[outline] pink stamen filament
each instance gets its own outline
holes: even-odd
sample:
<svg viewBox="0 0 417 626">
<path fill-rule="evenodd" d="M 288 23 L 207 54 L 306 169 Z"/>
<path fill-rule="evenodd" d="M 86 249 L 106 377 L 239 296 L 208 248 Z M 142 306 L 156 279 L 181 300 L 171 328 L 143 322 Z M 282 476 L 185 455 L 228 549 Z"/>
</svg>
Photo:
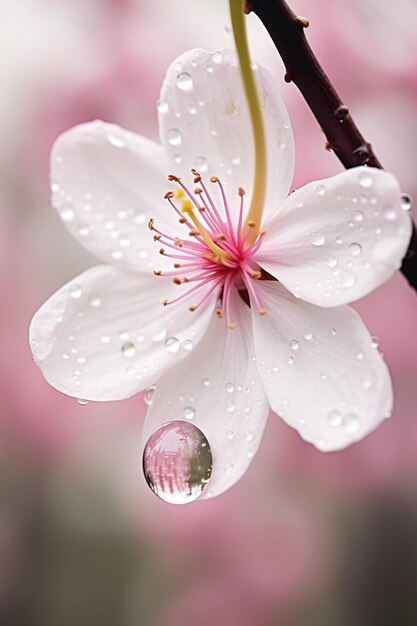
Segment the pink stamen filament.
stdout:
<svg viewBox="0 0 417 626">
<path fill-rule="evenodd" d="M 175 284 L 194 283 L 190 288 L 174 299 L 164 301 L 165 305 L 177 303 L 199 290 L 203 289 L 203 296 L 196 305 L 188 307 L 193 311 L 202 306 L 217 289 L 222 299 L 221 310 L 225 315 L 228 324 L 232 329 L 235 325 L 230 314 L 230 304 L 233 288 L 239 288 L 235 280 L 239 279 L 240 290 L 245 285 L 250 297 L 260 313 L 264 313 L 256 289 L 256 282 L 261 276 L 254 256 L 262 244 L 262 231 L 249 246 L 251 228 L 244 224 L 244 190 L 239 188 L 239 203 L 237 225 L 232 218 L 232 213 L 223 184 L 216 176 L 210 180 L 218 186 L 223 207 L 224 218 L 220 212 L 200 175 L 193 169 L 194 181 L 199 185 L 194 194 L 178 177 L 170 176 L 170 180 L 176 182 L 182 191 L 177 193 L 169 192 L 165 196 L 171 206 L 180 217 L 180 222 L 188 231 L 184 237 L 177 237 L 157 229 L 151 219 L 149 226 L 155 234 L 156 242 L 162 246 L 161 254 L 179 262 L 174 264 L 174 270 L 154 272 L 159 276 L 172 277 Z M 187 199 L 182 201 L 182 210 L 179 209 L 174 200 L 179 200 L 184 193 Z"/>
</svg>

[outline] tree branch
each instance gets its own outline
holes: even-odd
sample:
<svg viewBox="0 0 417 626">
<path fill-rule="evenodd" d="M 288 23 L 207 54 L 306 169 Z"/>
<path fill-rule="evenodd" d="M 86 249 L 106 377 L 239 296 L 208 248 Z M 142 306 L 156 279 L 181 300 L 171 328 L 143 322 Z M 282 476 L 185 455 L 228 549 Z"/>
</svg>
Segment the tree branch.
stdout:
<svg viewBox="0 0 417 626">
<path fill-rule="evenodd" d="M 349 109 L 342 101 L 314 54 L 305 36 L 304 30 L 308 25 L 308 19 L 297 17 L 284 0 L 250 0 L 247 10 L 252 10 L 261 20 L 269 33 L 286 67 L 285 82 L 293 82 L 298 87 L 326 136 L 328 142 L 326 148 L 333 150 L 345 168 L 366 165 L 382 169 L 382 165 L 374 153 L 371 146 L 363 137 L 350 114 Z M 402 263 L 401 270 L 412 287 L 417 291 L 417 229 L 413 223 L 413 233 L 408 251 Z"/>
</svg>

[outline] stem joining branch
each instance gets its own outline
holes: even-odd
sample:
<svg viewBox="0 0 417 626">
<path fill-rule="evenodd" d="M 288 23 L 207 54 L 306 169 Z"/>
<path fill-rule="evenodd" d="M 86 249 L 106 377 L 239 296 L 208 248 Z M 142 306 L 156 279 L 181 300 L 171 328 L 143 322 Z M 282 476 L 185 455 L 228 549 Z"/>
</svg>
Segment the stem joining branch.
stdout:
<svg viewBox="0 0 417 626">
<path fill-rule="evenodd" d="M 297 17 L 284 0 L 250 0 L 250 9 L 260 18 L 271 37 L 286 67 L 285 82 L 295 82 L 326 136 L 327 140 L 326 147 L 334 152 L 344 166 L 348 168 L 365 165 L 382 169 L 382 165 L 373 151 L 372 147 L 363 137 L 350 114 L 349 109 L 339 96 L 313 52 L 305 36 L 304 30 L 308 25 L 308 19 Z M 413 233 L 408 250 L 400 269 L 412 287 L 417 291 L 417 229 L 413 224 Z"/>
</svg>

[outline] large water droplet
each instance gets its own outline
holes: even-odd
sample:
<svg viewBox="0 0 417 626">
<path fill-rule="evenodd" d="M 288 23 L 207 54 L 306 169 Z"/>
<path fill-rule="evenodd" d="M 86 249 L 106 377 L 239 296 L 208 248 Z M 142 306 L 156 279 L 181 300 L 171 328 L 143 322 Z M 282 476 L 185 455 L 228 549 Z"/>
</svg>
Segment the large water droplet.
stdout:
<svg viewBox="0 0 417 626">
<path fill-rule="evenodd" d="M 168 112 L 169 108 L 168 102 L 165 100 L 159 100 L 157 103 L 157 111 L 164 114 Z"/>
<path fill-rule="evenodd" d="M 77 299 L 81 298 L 82 294 L 82 289 L 80 285 L 76 284 L 72 284 L 70 287 L 70 295 L 73 299 Z"/>
<path fill-rule="evenodd" d="M 184 504 L 195 501 L 200 496 L 210 480 L 212 469 L 212 456 L 209 443 L 203 432 L 191 423 L 182 421 L 173 421 L 159 427 L 150 437 L 145 447 L 143 457 L 143 469 L 146 480 L 151 490 L 161 499 L 172 504 Z"/>
<path fill-rule="evenodd" d="M 206 158 L 202 156 L 198 157 L 197 157 L 195 161 L 195 165 L 196 169 L 202 173 L 206 172 L 208 168 L 208 164 Z"/>
<path fill-rule="evenodd" d="M 175 146 L 179 146 L 182 142 L 182 137 L 181 132 L 177 129 L 172 129 L 168 130 L 167 135 L 167 140 L 170 145 Z"/>
<path fill-rule="evenodd" d="M 184 417 L 188 420 L 192 420 L 195 416 L 196 412 L 196 410 L 192 407 L 189 406 L 184 408 L 183 413 Z"/>
<path fill-rule="evenodd" d="M 176 80 L 176 84 L 179 89 L 183 91 L 190 91 L 193 87 L 193 80 L 190 74 L 183 72 L 178 75 Z"/>
</svg>

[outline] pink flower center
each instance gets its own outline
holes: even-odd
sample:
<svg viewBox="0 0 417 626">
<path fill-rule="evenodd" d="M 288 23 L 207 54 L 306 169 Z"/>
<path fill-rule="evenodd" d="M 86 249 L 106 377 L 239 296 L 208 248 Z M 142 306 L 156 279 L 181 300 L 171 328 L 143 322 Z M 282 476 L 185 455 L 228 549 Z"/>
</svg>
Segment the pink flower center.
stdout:
<svg viewBox="0 0 417 626">
<path fill-rule="evenodd" d="M 220 317 L 226 316 L 228 326 L 233 329 L 236 325 L 231 318 L 229 305 L 232 289 L 236 288 L 245 297 L 248 293 L 255 303 L 260 314 L 265 314 L 265 310 L 261 307 L 256 290 L 256 282 L 263 275 L 254 258 L 261 245 L 263 230 L 250 244 L 250 233 L 257 225 L 251 221 L 245 224 L 243 220 L 245 192 L 241 187 L 238 191 L 239 205 L 236 221 L 232 220 L 232 215 L 223 184 L 217 177 L 211 177 L 211 182 L 218 186 L 222 207 L 220 211 L 201 176 L 196 170 L 192 170 L 196 187 L 193 192 L 176 176 L 170 175 L 169 180 L 178 183 L 177 192 L 166 192 L 165 197 L 179 217 L 179 222 L 187 231 L 186 236 L 181 238 L 158 230 L 152 218 L 149 223 L 149 227 L 154 233 L 154 240 L 163 245 L 159 253 L 174 260 L 174 271 L 153 271 L 156 276 L 172 276 L 174 284 L 194 283 L 188 290 L 175 299 L 162 301 L 164 305 L 176 303 L 187 296 L 204 288 L 204 295 L 188 308 L 194 312 L 210 297 L 213 292 L 217 292 L 220 300 L 216 313 Z M 176 206 L 179 200 L 181 208 Z"/>
</svg>

